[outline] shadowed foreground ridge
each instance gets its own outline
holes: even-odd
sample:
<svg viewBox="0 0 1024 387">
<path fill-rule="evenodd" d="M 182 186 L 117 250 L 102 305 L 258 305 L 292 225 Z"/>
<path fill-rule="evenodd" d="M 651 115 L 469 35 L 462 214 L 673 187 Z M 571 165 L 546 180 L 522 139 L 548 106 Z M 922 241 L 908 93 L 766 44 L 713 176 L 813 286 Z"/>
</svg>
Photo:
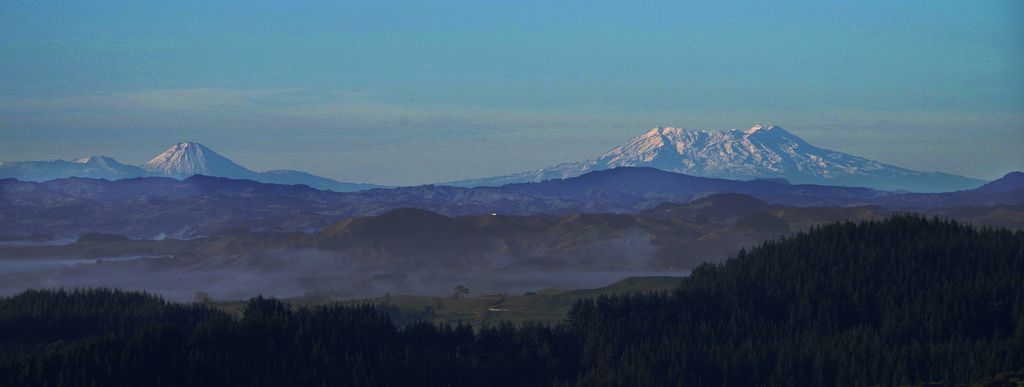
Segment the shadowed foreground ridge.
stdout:
<svg viewBox="0 0 1024 387">
<path fill-rule="evenodd" d="M 1006 371 L 1020 371 L 1024 365 L 1024 251 L 1024 233 L 971 227 L 948 221 L 928 220 L 914 216 L 898 216 L 879 221 L 827 225 L 778 241 L 765 244 L 718 265 L 702 264 L 671 296 L 616 297 L 578 305 L 570 315 L 575 331 L 582 332 L 583 353 L 598 355 L 583 364 L 582 385 L 634 383 L 656 385 L 665 380 L 681 380 L 690 385 L 890 385 L 933 381 L 965 383 Z M 611 367 L 618 358 L 628 359 L 622 367 L 628 371 L 609 376 L 601 367 Z"/>
<path fill-rule="evenodd" d="M 897 215 L 882 221 L 826 225 L 751 249 L 720 265 L 702 265 L 672 293 L 605 297 L 576 304 L 566 324 L 485 327 L 475 334 L 470 327 L 415 324 L 397 329 L 384 314 L 369 306 L 292 308 L 274 299 L 251 299 L 240 319 L 203 305 L 171 304 L 152 296 L 108 290 L 76 291 L 30 291 L 0 301 L 0 385 L 207 385 L 230 386 L 297 385 L 778 385 L 882 385 L 932 382 L 971 383 L 1003 373 L 1024 370 L 1024 233 Z"/>
</svg>

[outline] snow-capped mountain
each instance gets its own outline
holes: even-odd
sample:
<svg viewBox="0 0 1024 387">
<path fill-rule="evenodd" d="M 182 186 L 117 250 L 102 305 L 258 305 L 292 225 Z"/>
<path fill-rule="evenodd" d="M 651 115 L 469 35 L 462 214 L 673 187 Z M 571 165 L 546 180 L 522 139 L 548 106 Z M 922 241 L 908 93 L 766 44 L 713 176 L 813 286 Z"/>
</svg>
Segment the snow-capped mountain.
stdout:
<svg viewBox="0 0 1024 387">
<path fill-rule="evenodd" d="M 594 159 L 505 176 L 461 181 L 453 184 L 460 186 L 492 186 L 522 182 L 533 182 L 578 176 L 587 172 L 626 166 L 641 166 L 698 176 L 736 179 L 783 178 L 793 183 L 872 187 L 876 189 L 927 192 L 951 191 L 975 188 L 985 181 L 944 173 L 915 171 L 835 151 L 816 147 L 778 126 L 756 125 L 745 131 L 735 129 L 723 131 L 692 130 L 669 127 L 655 128 Z"/>
<path fill-rule="evenodd" d="M 44 181 L 62 178 L 76 177 L 114 180 L 137 177 L 152 176 L 172 177 L 181 179 L 196 175 L 201 175 L 239 179 L 244 179 L 273 184 L 303 184 L 314 188 L 344 192 L 379 188 L 379 186 L 368 184 L 342 182 L 300 171 L 290 170 L 276 170 L 264 172 L 255 172 L 236 163 L 201 144 L 193 142 L 185 142 L 176 144 L 151 160 L 143 168 L 123 164 L 111 158 L 102 156 L 93 156 L 71 161 L 61 160 L 0 162 L 0 179 L 13 178 L 24 181 Z"/>
<path fill-rule="evenodd" d="M 304 184 L 315 188 L 339 191 L 354 191 L 374 188 L 378 186 L 366 184 L 340 182 L 300 171 L 290 170 L 275 170 L 263 172 L 256 172 L 246 168 L 215 152 L 202 144 L 191 142 L 185 142 L 174 145 L 148 162 L 144 168 L 151 173 L 182 178 L 197 175 L 224 177 L 234 179 L 245 179 L 274 184 Z"/>
<path fill-rule="evenodd" d="M 184 142 L 176 144 L 151 160 L 144 166 L 145 170 L 151 173 L 182 178 L 194 175 L 202 175 L 224 177 L 236 179 L 253 179 L 257 173 L 239 165 L 199 143 L 191 142 Z"/>
<path fill-rule="evenodd" d="M 14 178 L 25 181 L 44 181 L 59 178 L 73 177 L 92 178 L 114 180 L 145 176 L 149 174 L 140 167 L 123 164 L 109 157 L 101 156 L 89 156 L 72 161 L 60 160 L 34 161 L 22 161 L 0 162 L 0 178 Z"/>
</svg>

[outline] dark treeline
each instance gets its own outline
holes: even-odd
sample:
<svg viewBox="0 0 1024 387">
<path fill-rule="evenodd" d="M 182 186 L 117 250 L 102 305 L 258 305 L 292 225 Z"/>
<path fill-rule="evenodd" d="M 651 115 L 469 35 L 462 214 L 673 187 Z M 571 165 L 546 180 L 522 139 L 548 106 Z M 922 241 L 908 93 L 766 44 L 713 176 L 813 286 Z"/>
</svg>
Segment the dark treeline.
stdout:
<svg viewBox="0 0 1024 387">
<path fill-rule="evenodd" d="M 384 312 L 372 306 L 294 308 L 274 299 L 253 298 L 239 319 L 208 306 L 171 304 L 151 295 L 111 290 L 65 291 L 30 291 L 0 301 L 0 386 L 163 386 L 480 385 L 886 385 L 930 382 L 971 383 L 1005 372 L 1024 372 L 1024 234 L 901 215 L 881 222 L 830 224 L 743 252 L 721 265 L 702 265 L 671 294 L 644 294 L 601 298 L 576 304 L 565 323 L 554 327 L 536 324 L 487 326 L 476 332 L 467 325 L 410 324 L 398 329 Z"/>
<path fill-rule="evenodd" d="M 646 385 L 657 385 L 667 378 L 688 385 L 894 385 L 933 381 L 967 383 L 1002 372 L 1023 370 L 1024 358 L 1024 233 L 975 228 L 954 223 L 900 215 L 882 222 L 831 224 L 776 242 L 769 242 L 720 265 L 702 265 L 669 296 L 621 296 L 578 305 L 570 314 L 572 331 L 581 335 L 583 353 L 580 384 L 623 383 L 639 380 Z M 613 374 L 606 369 L 622 369 Z"/>
</svg>

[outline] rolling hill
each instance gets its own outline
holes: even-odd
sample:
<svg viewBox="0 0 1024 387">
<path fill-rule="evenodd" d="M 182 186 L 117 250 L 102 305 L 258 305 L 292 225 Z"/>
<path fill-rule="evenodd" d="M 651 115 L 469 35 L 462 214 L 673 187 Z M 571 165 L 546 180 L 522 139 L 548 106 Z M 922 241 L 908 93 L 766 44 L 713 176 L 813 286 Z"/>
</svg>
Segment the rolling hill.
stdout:
<svg viewBox="0 0 1024 387">
<path fill-rule="evenodd" d="M 953 207 L 989 207 L 999 205 L 1024 205 L 1024 187 L 1014 173 L 976 190 L 923 194 L 886 192 L 863 188 L 789 184 L 773 181 L 744 181 L 696 177 L 647 168 L 616 168 L 567 179 L 492 187 L 466 188 L 431 185 L 341 193 L 297 185 L 280 185 L 197 175 L 181 180 L 149 177 L 111 181 L 75 178 L 36 182 L 25 182 L 12 179 L 0 180 L 0 236 L 25 237 L 42 234 L 54 237 L 73 237 L 86 232 L 104 232 L 124 234 L 137 238 L 205 236 L 232 229 L 245 228 L 257 231 L 315 231 L 345 218 L 380 214 L 398 208 L 419 208 L 450 216 L 480 214 L 514 215 L 592 213 L 635 213 L 655 208 L 664 203 L 684 203 L 718 193 L 736 193 L 756 197 L 768 203 L 797 207 L 821 206 L 828 207 L 876 205 L 895 210 L 919 210 Z"/>
</svg>

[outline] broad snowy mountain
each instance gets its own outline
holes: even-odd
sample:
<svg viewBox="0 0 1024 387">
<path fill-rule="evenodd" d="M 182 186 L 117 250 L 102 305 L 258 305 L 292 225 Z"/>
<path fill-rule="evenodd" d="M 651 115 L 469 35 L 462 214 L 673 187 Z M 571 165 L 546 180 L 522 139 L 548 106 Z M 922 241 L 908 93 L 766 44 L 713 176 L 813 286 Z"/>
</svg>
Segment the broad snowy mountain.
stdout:
<svg viewBox="0 0 1024 387">
<path fill-rule="evenodd" d="M 62 178 L 76 177 L 114 180 L 146 176 L 184 178 L 196 175 L 201 175 L 250 180 L 266 183 L 281 184 L 303 184 L 314 188 L 344 192 L 381 188 L 377 185 L 341 182 L 300 171 L 290 170 L 275 170 L 264 172 L 257 172 L 246 168 L 215 152 L 202 144 L 191 142 L 184 142 L 176 144 L 151 160 L 142 168 L 121 163 L 111 158 L 102 156 L 94 156 L 71 161 L 60 160 L 38 161 L 22 161 L 0 162 L 0 179 L 13 178 L 24 181 L 44 181 Z"/>
<path fill-rule="evenodd" d="M 937 192 L 970 189 L 980 186 L 984 181 L 946 173 L 915 171 L 840 152 L 816 147 L 778 126 L 756 125 L 748 130 L 709 131 L 664 127 L 655 128 L 609 151 L 600 157 L 582 162 L 572 163 L 505 176 L 460 181 L 451 184 L 459 186 L 495 186 L 512 183 L 533 182 L 578 176 L 588 172 L 627 166 L 649 167 L 697 176 L 747 180 L 765 178 L 783 178 L 793 183 L 867 187 L 886 190 L 902 190 L 920 192 Z"/>
<path fill-rule="evenodd" d="M 60 160 L 36 161 L 22 161 L 0 162 L 0 178 L 14 178 L 25 181 L 44 181 L 58 178 L 75 177 L 104 179 L 113 180 L 145 176 L 149 174 L 141 168 L 120 163 L 110 157 L 100 156 L 91 156 L 72 161 Z"/>
</svg>

